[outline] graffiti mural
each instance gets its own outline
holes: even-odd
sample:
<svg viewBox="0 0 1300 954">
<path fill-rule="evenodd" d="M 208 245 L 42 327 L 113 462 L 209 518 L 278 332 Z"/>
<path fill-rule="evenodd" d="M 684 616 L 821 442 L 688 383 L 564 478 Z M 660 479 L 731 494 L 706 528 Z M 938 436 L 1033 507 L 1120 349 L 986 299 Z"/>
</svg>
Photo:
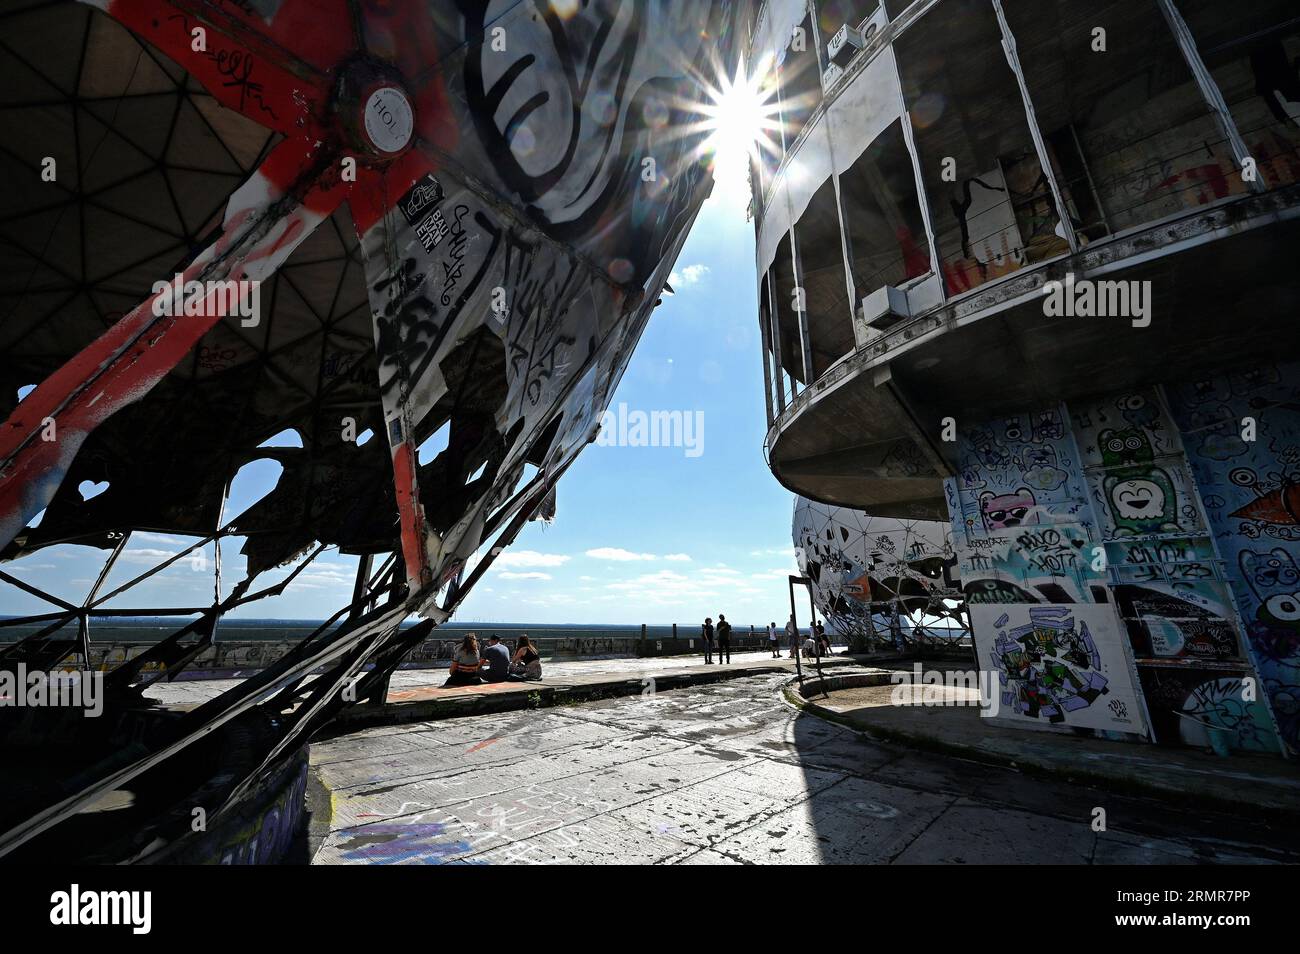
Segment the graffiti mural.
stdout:
<svg viewBox="0 0 1300 954">
<path fill-rule="evenodd" d="M 1239 644 L 1229 589 L 1207 533 L 1180 436 L 1154 388 L 1116 395 L 1070 408 L 1113 576 L 1114 593 L 1137 658 L 1180 658 L 1242 663 L 1245 659 Z"/>
<path fill-rule="evenodd" d="M 1277 737 L 1262 699 L 1246 700 L 1243 677 L 1214 670 L 1140 666 L 1140 678 L 1155 734 L 1164 742 L 1177 741 L 1190 746 L 1210 746 L 1208 731 L 1216 728 L 1228 731 L 1230 747 L 1237 750 L 1276 753 L 1278 749 Z"/>
<path fill-rule="evenodd" d="M 1288 365 L 1260 368 L 1246 373 L 1228 374 L 1168 389 L 1171 412 L 1188 435 L 1187 455 L 1199 487 L 1209 523 L 1245 631 L 1247 643 L 1283 740 L 1292 753 L 1300 750 L 1300 462 L 1300 366 Z"/>
<path fill-rule="evenodd" d="M 945 483 L 963 588 L 971 603 L 1092 602 L 1103 600 L 1104 573 L 1093 567 L 1091 516 L 1086 500 L 1082 473 L 1061 408 L 1051 408 L 973 426 L 958 433 L 958 476 Z"/>
<path fill-rule="evenodd" d="M 1119 641 L 1120 631 L 1111 606 L 1080 604 L 976 604 L 970 608 L 979 659 L 998 672 L 1002 695 L 998 718 L 1021 722 L 1145 734 L 1146 726 Z"/>
</svg>

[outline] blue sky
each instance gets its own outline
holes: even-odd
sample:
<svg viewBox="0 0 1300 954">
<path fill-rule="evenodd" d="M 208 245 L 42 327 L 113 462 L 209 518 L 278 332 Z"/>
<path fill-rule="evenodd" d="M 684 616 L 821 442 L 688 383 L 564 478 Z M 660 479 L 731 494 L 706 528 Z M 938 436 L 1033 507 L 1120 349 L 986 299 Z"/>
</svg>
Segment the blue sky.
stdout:
<svg viewBox="0 0 1300 954">
<path fill-rule="evenodd" d="M 716 186 L 686 243 L 670 281 L 675 290 L 655 312 L 612 402 L 634 411 L 702 411 L 702 442 L 697 457 L 682 447 L 588 446 L 558 485 L 558 516 L 553 524 L 530 523 L 462 605 L 455 618 L 470 621 L 549 623 L 693 623 L 721 612 L 741 625 L 781 621 L 789 614 L 785 576 L 794 570 L 790 531 L 794 498 L 773 479 L 761 455 L 765 425 L 754 269 L 753 227 L 744 217 L 748 195 L 742 153 L 719 154 Z M 279 598 L 240 611 L 239 616 L 315 619 L 328 615 L 349 599 L 356 559 L 328 551 Z M 49 548 L 5 568 L 17 576 L 77 604 L 82 600 L 102 562 L 102 551 L 63 545 Z M 212 602 L 212 547 L 200 563 L 187 558 L 108 606 L 197 606 Z M 136 533 L 101 594 L 192 542 L 181 537 Z M 0 614 L 48 612 L 52 607 L 10 586 L 0 587 Z M 233 489 L 230 514 L 269 489 L 268 477 L 243 479 Z M 242 576 L 243 563 L 229 542 L 223 549 L 223 593 Z M 282 577 L 288 569 L 259 578 L 259 586 Z"/>
</svg>

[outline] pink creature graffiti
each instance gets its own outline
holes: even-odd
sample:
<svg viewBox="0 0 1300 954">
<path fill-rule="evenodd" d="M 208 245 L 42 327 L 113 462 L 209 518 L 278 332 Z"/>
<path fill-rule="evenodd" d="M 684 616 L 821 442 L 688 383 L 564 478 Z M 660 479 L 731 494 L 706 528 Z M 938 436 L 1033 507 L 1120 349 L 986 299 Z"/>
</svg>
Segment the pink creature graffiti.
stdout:
<svg viewBox="0 0 1300 954">
<path fill-rule="evenodd" d="M 1024 486 L 1011 493 L 998 495 L 991 491 L 982 492 L 979 499 L 981 517 L 986 531 L 994 531 L 1026 525 L 1037 524 L 1036 501 L 1032 491 Z"/>
</svg>

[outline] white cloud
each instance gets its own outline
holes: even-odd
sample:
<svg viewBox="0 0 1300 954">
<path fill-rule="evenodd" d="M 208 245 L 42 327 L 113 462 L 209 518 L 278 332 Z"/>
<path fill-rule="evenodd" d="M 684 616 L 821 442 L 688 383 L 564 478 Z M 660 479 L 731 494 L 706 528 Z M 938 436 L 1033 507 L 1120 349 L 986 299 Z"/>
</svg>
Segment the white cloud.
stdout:
<svg viewBox="0 0 1300 954">
<path fill-rule="evenodd" d="M 532 550 L 506 550 L 497 557 L 494 564 L 497 568 L 512 567 L 558 567 L 572 559 L 568 555 L 545 553 Z"/>
<path fill-rule="evenodd" d="M 186 538 L 178 536 L 145 531 L 136 531 L 133 535 L 133 540 L 166 544 L 176 546 L 187 547 L 196 542 L 198 538 Z"/>
<path fill-rule="evenodd" d="M 693 603 L 698 606 L 703 599 L 714 603 L 720 601 L 734 608 L 737 604 L 746 602 L 748 595 L 768 593 L 766 589 L 749 586 L 741 577 L 740 572 L 724 567 L 706 567 L 691 571 L 689 575 L 665 569 L 606 584 L 605 588 L 618 593 L 632 595 L 650 605 L 662 606 L 685 605 Z"/>
<path fill-rule="evenodd" d="M 710 270 L 708 266 L 701 264 L 692 264 L 671 272 L 668 282 L 676 291 L 699 283 Z"/>
<path fill-rule="evenodd" d="M 176 555 L 176 551 L 163 550 L 152 548 L 128 548 L 122 552 L 120 559 L 126 562 L 135 563 L 160 563 Z M 206 552 L 205 548 L 195 552 Z"/>
<path fill-rule="evenodd" d="M 685 562 L 691 562 L 691 557 L 687 554 L 683 553 L 665 554 L 664 559 L 668 561 Z"/>
<path fill-rule="evenodd" d="M 586 555 L 591 558 L 624 562 L 629 561 L 652 560 L 656 559 L 655 554 L 643 553 L 635 553 L 621 548 L 605 547 L 586 550 Z"/>
<path fill-rule="evenodd" d="M 749 551 L 749 556 L 770 556 L 772 555 L 793 557 L 795 553 L 794 546 L 785 546 L 783 547 L 772 547 L 760 549 L 756 549 Z"/>
<path fill-rule="evenodd" d="M 499 577 L 504 580 L 552 580 L 552 575 L 541 572 L 520 572 L 504 571 L 499 573 Z"/>
</svg>

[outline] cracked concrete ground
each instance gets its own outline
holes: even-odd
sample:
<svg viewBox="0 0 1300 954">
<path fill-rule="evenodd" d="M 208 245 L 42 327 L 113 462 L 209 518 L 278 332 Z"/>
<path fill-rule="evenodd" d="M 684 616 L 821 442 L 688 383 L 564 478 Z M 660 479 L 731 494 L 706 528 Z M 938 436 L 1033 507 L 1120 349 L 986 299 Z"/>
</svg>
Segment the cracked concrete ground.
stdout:
<svg viewBox="0 0 1300 954">
<path fill-rule="evenodd" d="M 877 742 L 784 704 L 779 689 L 789 676 L 768 674 L 683 690 L 532 711 L 375 728 L 312 745 L 312 765 L 330 793 L 332 819 L 313 863 L 1016 863 L 1300 863 L 1300 834 L 1178 804 L 1030 777 L 1012 770 Z M 1106 811 L 1106 831 L 1093 831 L 1094 808 Z"/>
</svg>

